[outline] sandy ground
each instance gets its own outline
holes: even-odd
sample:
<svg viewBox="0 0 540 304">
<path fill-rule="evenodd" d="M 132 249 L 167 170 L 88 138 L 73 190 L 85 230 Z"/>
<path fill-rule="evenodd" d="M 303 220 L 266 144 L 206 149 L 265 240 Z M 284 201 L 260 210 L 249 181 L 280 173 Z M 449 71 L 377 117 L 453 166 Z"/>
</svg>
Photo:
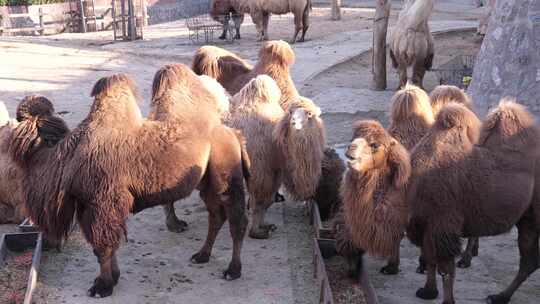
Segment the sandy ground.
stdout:
<svg viewBox="0 0 540 304">
<path fill-rule="evenodd" d="M 197 195 L 177 204 L 179 215 L 190 224 L 190 230 L 179 235 L 166 231 L 161 208 L 147 210 L 131 218 L 128 223 L 128 240 L 119 252 L 122 277 L 113 297 L 97 301 L 83 295 L 97 273 L 97 264 L 91 250 L 77 231 L 62 252 L 49 251 L 45 253 L 38 290 L 38 303 L 315 303 L 318 296 L 313 280 L 311 260 L 311 231 L 303 206 L 298 203 L 275 204 L 270 211 L 270 220 L 278 225 L 278 230 L 268 241 L 257 241 L 246 238 L 243 254 L 243 277 L 235 282 L 226 282 L 218 277 L 226 267 L 231 255 L 231 243 L 226 226 L 221 231 L 210 263 L 202 266 L 189 264 L 189 257 L 200 248 L 206 235 L 207 218 Z M 144 41 L 111 44 L 112 33 L 66 34 L 42 37 L 3 37 L 0 43 L 0 98 L 5 102 L 12 114 L 19 100 L 27 94 L 43 94 L 53 100 L 58 110 L 68 112 L 63 116 L 72 128 L 85 117 L 91 104 L 89 93 L 92 86 L 99 77 L 121 72 L 130 74 L 136 81 L 142 96 L 141 108 L 147 112 L 152 77 L 157 69 L 167 63 L 176 62 L 189 63 L 196 48 L 187 38 L 187 32 L 183 21 L 148 27 Z M 323 109 L 330 144 L 343 145 L 349 140 L 351 123 L 358 119 L 369 117 L 385 121 L 391 91 L 376 92 L 369 90 L 369 53 L 333 67 L 329 59 L 332 54 L 340 54 L 340 48 L 356 46 L 347 43 L 348 36 L 369 28 L 372 22 L 373 7 L 369 6 L 343 9 L 343 22 L 329 21 L 329 8 L 314 8 L 307 43 L 293 46 L 300 57 L 333 38 L 339 43 L 328 46 L 315 58 L 330 69 L 317 67 L 318 62 L 299 60 L 292 71 L 300 91 L 313 98 Z M 481 242 L 481 257 L 473 263 L 473 268 L 460 273 L 461 284 L 471 290 L 458 296 L 462 303 L 475 303 L 488 293 L 499 289 L 513 274 L 516 268 L 515 233 Z M 416 261 L 416 250 L 405 243 L 400 276 L 386 277 L 377 274 L 378 261 L 372 263 L 372 277 L 384 303 L 420 303 L 412 296 L 423 278 L 412 271 Z M 255 31 L 248 19 L 242 30 L 244 38 L 239 42 L 223 45 L 253 61 L 260 45 L 255 39 Z M 434 17 L 435 21 L 456 20 L 470 20 L 478 16 L 478 11 L 440 4 Z M 289 39 L 292 34 L 292 15 L 272 16 L 270 36 L 274 39 Z M 515 303 L 537 303 L 539 279 L 536 274 L 518 293 Z M 470 43 L 469 36 L 451 35 L 439 41 L 441 56 L 451 56 L 456 42 Z M 0 224 L 0 232 L 13 231 L 14 226 Z M 390 90 L 396 86 L 390 69 Z"/>
</svg>

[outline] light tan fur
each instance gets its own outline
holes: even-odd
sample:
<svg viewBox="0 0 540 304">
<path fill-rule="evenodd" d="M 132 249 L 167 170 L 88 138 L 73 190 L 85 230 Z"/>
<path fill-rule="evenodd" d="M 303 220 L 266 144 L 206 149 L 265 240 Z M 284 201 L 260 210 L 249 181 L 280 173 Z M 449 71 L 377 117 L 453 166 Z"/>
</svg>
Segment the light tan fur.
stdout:
<svg viewBox="0 0 540 304">
<path fill-rule="evenodd" d="M 290 103 L 295 101 L 299 98 L 299 94 L 290 75 L 289 68 L 295 61 L 295 54 L 289 44 L 283 41 L 270 41 L 263 44 L 259 52 L 259 59 L 255 67 L 252 66 L 235 54 L 226 50 L 217 47 L 205 46 L 198 49 L 193 59 L 192 68 L 195 73 L 199 75 L 207 75 L 217 80 L 229 93 L 233 95 L 240 91 L 249 81 L 259 75 L 264 74 L 268 75 L 276 81 L 281 91 L 280 105 L 286 111 Z"/>
<path fill-rule="evenodd" d="M 461 89 L 455 86 L 449 85 L 439 85 L 430 93 L 430 97 L 431 105 L 433 110 L 433 114 L 436 116 L 441 109 L 446 105 L 452 102 L 460 103 L 473 110 L 472 102 L 469 96 Z"/>
<path fill-rule="evenodd" d="M 408 83 L 404 88 L 395 93 L 391 101 L 391 113 L 389 133 L 405 147 L 409 152 L 413 147 L 419 141 L 428 130 L 434 122 L 434 118 L 430 102 L 430 98 L 424 90 Z"/>
<path fill-rule="evenodd" d="M 402 10 L 399 14 L 397 22 L 391 35 L 390 44 L 390 55 L 393 62 L 393 66 L 397 69 L 400 77 L 400 87 L 404 87 L 407 82 L 407 68 L 413 65 L 413 73 L 412 80 L 414 84 L 422 87 L 425 71 L 430 69 L 432 65 L 434 52 L 433 39 L 428 24 L 428 20 L 433 10 L 433 0 L 409 0 L 404 6 Z"/>
<path fill-rule="evenodd" d="M 0 224 L 6 224 L 10 223 L 17 224 L 21 223 L 24 219 L 25 213 L 23 201 L 23 196 L 21 191 L 22 171 L 10 158 L 7 149 L 8 141 L 13 131 L 16 127 L 18 123 L 10 119 L 3 103 L 0 102 L 0 112 L 2 112 L 2 106 L 6 112 L 1 114 L 5 114 L 4 124 L 0 128 Z"/>
<path fill-rule="evenodd" d="M 309 26 L 309 13 L 311 9 L 311 0 L 247 0 L 249 7 L 251 17 L 256 27 L 258 34 L 258 40 L 268 40 L 268 25 L 271 14 L 279 15 L 291 12 L 294 16 L 295 30 L 294 34 L 291 40 L 291 43 L 295 43 L 299 32 L 302 31 L 302 35 L 298 41 L 303 42 L 305 39 L 305 35 Z"/>
</svg>

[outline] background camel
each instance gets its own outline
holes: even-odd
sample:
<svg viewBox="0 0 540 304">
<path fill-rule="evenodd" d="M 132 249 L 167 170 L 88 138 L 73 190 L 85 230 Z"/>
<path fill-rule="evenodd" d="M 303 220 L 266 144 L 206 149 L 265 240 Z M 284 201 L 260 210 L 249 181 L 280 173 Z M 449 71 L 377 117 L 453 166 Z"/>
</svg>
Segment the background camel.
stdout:
<svg viewBox="0 0 540 304">
<path fill-rule="evenodd" d="M 453 288 L 455 273 L 454 259 L 461 251 L 461 237 L 472 237 L 496 235 L 509 231 L 515 224 L 518 228 L 518 242 L 521 256 L 519 272 L 512 284 L 503 292 L 488 297 L 488 303 L 508 303 L 512 295 L 520 285 L 539 265 L 539 217 L 536 213 L 540 191 L 536 185 L 535 174 L 540 145 L 539 139 L 540 131 L 532 116 L 521 105 L 503 100 L 488 116 L 480 129 L 480 122 L 473 112 L 461 104 L 451 104 L 444 107 L 437 116 L 435 124 L 413 150 L 411 157 L 413 171 L 407 201 L 412 212 L 407 235 L 414 244 L 421 247 L 429 270 L 426 285 L 417 291 L 417 296 L 424 299 L 431 299 L 437 296 L 435 269 L 443 276 L 444 303 L 454 303 Z"/>
<path fill-rule="evenodd" d="M 210 16 L 215 20 L 219 22 L 223 25 L 223 30 L 222 34 L 218 39 L 226 39 L 227 34 L 229 30 L 229 22 L 232 18 L 236 30 L 236 34 L 234 39 L 241 39 L 240 28 L 243 22 L 244 18 L 244 13 L 249 12 L 249 8 L 247 5 L 246 0 L 212 0 L 210 6 Z"/>
<path fill-rule="evenodd" d="M 233 96 L 230 117 L 227 121 L 228 125 L 242 131 L 247 140 L 247 151 L 250 156 L 251 164 L 251 176 L 248 188 L 250 209 L 252 213 L 252 221 L 249 236 L 261 239 L 269 237 L 269 233 L 276 226 L 265 223 L 264 218 L 266 211 L 274 201 L 275 195 L 283 182 L 288 193 L 295 199 L 303 200 L 313 196 L 321 174 L 322 150 L 324 146 L 324 128 L 319 117 L 321 111 L 308 100 L 301 103 L 296 103 L 289 114 L 285 114 L 279 103 L 281 95 L 279 88 L 273 79 L 265 75 L 260 75 L 253 79 L 239 92 Z"/>
<path fill-rule="evenodd" d="M 433 0 L 407 0 L 404 5 L 402 10 L 399 14 L 398 19 L 390 38 L 390 55 L 394 67 L 398 72 L 400 80 L 400 87 L 404 87 L 407 82 L 407 68 L 413 66 L 412 82 L 416 85 L 422 87 L 425 72 L 432 67 L 434 52 L 433 38 L 428 25 L 428 20 L 433 10 Z"/>
<path fill-rule="evenodd" d="M 266 74 L 275 80 L 281 91 L 281 96 L 280 103 L 283 109 L 287 110 L 289 104 L 299 98 L 299 94 L 290 76 L 289 67 L 294 63 L 295 55 L 289 44 L 283 41 L 270 41 L 263 44 L 259 52 L 259 59 L 255 67 L 251 67 L 250 65 L 235 54 L 226 50 L 220 48 L 209 46 L 205 46 L 198 49 L 193 59 L 192 68 L 195 73 L 199 75 L 207 75 L 215 79 L 232 95 L 236 94 L 250 80 L 261 74 Z"/>
<path fill-rule="evenodd" d="M 346 169 L 344 161 L 340 157 L 333 148 L 325 147 L 321 170 L 321 177 L 315 193 L 314 200 L 317 204 L 320 212 L 321 220 L 325 221 L 326 220 L 334 217 L 342 204 L 339 192 L 339 188 Z"/>
<path fill-rule="evenodd" d="M 294 15 L 295 31 L 290 43 L 295 43 L 299 32 L 302 31 L 302 35 L 298 41 L 302 43 L 305 39 L 305 35 L 310 25 L 309 18 L 310 11 L 312 7 L 311 0 L 242 0 L 244 1 L 248 1 L 249 5 L 250 14 L 258 32 L 258 37 L 259 41 L 264 40 L 268 40 L 268 26 L 271 13 L 279 15 L 291 12 Z"/>
<path fill-rule="evenodd" d="M 229 219 L 231 233 L 233 240 L 233 257 L 223 277 L 234 280 L 241 275 L 240 252 L 247 222 L 245 210 L 243 182 L 247 173 L 240 140 L 235 132 L 221 124 L 219 113 L 215 109 L 216 102 L 193 72 L 183 65 L 171 65 L 160 69 L 154 78 L 150 120 L 143 119 L 135 97 L 134 83 L 125 75 L 121 74 L 100 79 L 95 85 L 91 94 L 95 99 L 87 118 L 69 135 L 52 148 L 43 145 L 42 137 L 62 130 L 63 121 L 53 116 L 38 116 L 23 122 L 18 126 L 11 140 L 10 155 L 24 170 L 23 186 L 26 203 L 32 220 L 50 237 L 60 239 L 68 234 L 75 214 L 85 237 L 92 246 L 100 264 L 100 273 L 89 290 L 89 295 L 110 296 L 120 276 L 116 252 L 127 232 L 125 222 L 130 212 L 136 213 L 146 208 L 187 197 L 197 186 L 209 212 L 209 229 L 207 239 L 201 250 L 191 258 L 196 263 L 208 262 L 215 238 L 225 220 Z"/>
</svg>

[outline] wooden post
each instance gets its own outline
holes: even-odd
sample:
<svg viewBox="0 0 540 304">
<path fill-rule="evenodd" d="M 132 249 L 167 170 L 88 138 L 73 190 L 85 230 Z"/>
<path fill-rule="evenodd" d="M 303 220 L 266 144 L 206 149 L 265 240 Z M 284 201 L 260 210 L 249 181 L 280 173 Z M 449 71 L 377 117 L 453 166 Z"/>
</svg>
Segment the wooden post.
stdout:
<svg viewBox="0 0 540 304">
<path fill-rule="evenodd" d="M 86 23 L 86 19 L 84 9 L 84 0 L 79 0 L 80 8 L 81 27 L 82 33 L 86 33 L 87 31 Z"/>
<path fill-rule="evenodd" d="M 43 12 L 42 8 L 39 8 L 38 13 L 39 11 L 39 25 L 40 29 L 39 31 L 40 35 L 43 35 L 44 33 L 44 19 Z"/>
<path fill-rule="evenodd" d="M 332 20 L 340 20 L 341 18 L 341 0 L 332 0 Z"/>
<path fill-rule="evenodd" d="M 374 89 L 377 90 L 385 90 L 387 86 L 386 59 L 387 58 L 386 51 L 386 42 L 388 26 L 391 4 L 391 0 L 377 0 L 376 5 L 376 9 L 373 30 L 373 46 L 372 69 Z"/>
<path fill-rule="evenodd" d="M 118 26 L 116 18 L 116 8 L 115 10 L 116 5 L 116 1 L 114 0 L 112 0 L 111 3 L 112 24 L 113 30 L 113 35 L 115 42 L 117 39 L 117 28 Z"/>
</svg>

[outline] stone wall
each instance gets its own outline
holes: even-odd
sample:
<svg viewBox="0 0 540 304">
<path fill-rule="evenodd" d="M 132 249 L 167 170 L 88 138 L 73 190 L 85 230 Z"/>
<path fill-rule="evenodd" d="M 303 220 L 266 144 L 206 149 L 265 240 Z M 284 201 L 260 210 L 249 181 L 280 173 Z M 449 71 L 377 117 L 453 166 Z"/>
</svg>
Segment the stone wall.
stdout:
<svg viewBox="0 0 540 304">
<path fill-rule="evenodd" d="M 477 59 L 469 92 L 472 96 L 480 114 L 485 114 L 489 108 L 497 104 L 500 99 L 505 96 L 515 97 L 521 103 L 526 104 L 535 114 L 540 115 L 540 0 L 497 0 L 496 10 L 491 17 L 486 35 Z"/>
<path fill-rule="evenodd" d="M 64 26 L 66 18 L 65 12 L 69 12 L 69 3 L 56 3 L 50 4 L 24 6 L 0 6 L 0 15 L 2 15 L 2 25 L 7 28 L 20 27 L 31 27 L 39 24 L 39 9 L 42 9 L 44 16 L 44 22 L 46 26 L 52 23 L 56 24 L 56 29 L 49 29 L 45 32 L 49 34 L 61 31 Z M 21 17 L 14 17 L 8 18 L 9 14 L 30 14 L 29 16 Z"/>
<path fill-rule="evenodd" d="M 148 5 L 149 24 L 153 24 L 167 22 L 189 17 L 200 14 L 207 13 L 209 6 L 209 0 L 149 0 Z"/>
</svg>

